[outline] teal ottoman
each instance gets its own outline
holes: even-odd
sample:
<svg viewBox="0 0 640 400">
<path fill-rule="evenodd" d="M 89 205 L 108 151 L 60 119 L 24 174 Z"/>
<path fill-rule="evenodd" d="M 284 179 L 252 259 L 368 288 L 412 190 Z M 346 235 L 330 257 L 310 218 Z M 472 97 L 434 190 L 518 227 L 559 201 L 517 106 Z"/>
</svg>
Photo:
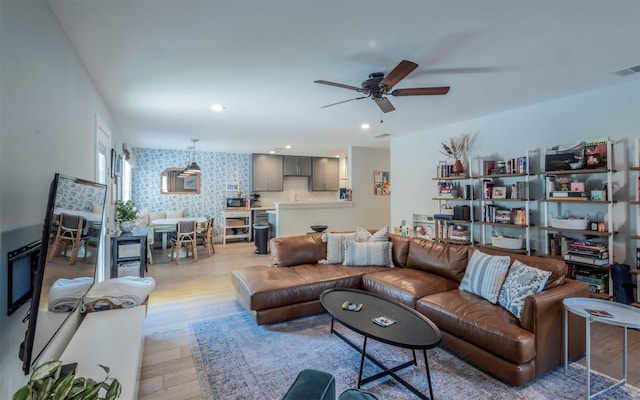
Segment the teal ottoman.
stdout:
<svg viewBox="0 0 640 400">
<path fill-rule="evenodd" d="M 372 394 L 361 390 L 355 389 L 348 389 L 339 395 L 338 400 L 378 400 L 378 398 Z"/>
<path fill-rule="evenodd" d="M 295 380 L 284 396 L 282 400 L 335 400 L 336 396 L 335 384 L 335 380 L 332 374 L 321 371 L 309 369 L 305 369 L 299 373 Z"/>
</svg>

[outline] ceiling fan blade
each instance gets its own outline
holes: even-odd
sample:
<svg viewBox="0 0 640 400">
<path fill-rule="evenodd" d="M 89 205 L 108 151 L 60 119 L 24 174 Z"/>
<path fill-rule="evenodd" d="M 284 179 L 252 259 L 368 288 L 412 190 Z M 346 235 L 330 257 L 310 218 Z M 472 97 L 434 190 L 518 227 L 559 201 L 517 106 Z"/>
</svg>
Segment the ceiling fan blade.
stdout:
<svg viewBox="0 0 640 400">
<path fill-rule="evenodd" d="M 411 88 L 399 89 L 393 90 L 390 94 L 393 96 L 410 96 L 433 95 L 446 95 L 449 91 L 450 87 L 446 86 L 444 87 L 435 87 L 415 88 Z"/>
<path fill-rule="evenodd" d="M 367 96 L 361 96 L 363 97 L 359 97 L 346 100 L 330 104 L 323 106 L 320 108 L 325 108 L 340 104 L 348 102 L 355 100 L 363 99 L 369 97 Z"/>
<path fill-rule="evenodd" d="M 403 60 L 380 82 L 380 86 L 384 86 L 390 88 L 394 86 L 398 83 L 419 66 L 417 64 L 407 60 Z"/>
<path fill-rule="evenodd" d="M 385 113 L 387 113 L 395 110 L 395 108 L 389 100 L 385 97 L 381 98 L 375 98 L 374 100 L 380 109 Z"/>
<path fill-rule="evenodd" d="M 332 86 L 343 88 L 360 92 L 363 90 L 359 87 L 348 85 L 321 80 L 315 80 L 314 83 L 322 84 Z"/>
</svg>

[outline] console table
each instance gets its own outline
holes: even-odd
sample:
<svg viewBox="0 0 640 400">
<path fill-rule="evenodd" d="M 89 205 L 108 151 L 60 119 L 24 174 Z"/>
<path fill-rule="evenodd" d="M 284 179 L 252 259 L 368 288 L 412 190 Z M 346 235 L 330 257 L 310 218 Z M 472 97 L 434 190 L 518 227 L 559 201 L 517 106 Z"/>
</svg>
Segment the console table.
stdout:
<svg viewBox="0 0 640 400">
<path fill-rule="evenodd" d="M 145 227 L 134 227 L 131 232 L 119 232 L 111 238 L 112 245 L 111 264 L 111 278 L 115 278 L 119 276 L 119 265 L 124 262 L 129 262 L 134 261 L 139 262 L 139 267 L 138 276 L 144 277 L 147 261 L 147 237 L 149 228 Z"/>
</svg>

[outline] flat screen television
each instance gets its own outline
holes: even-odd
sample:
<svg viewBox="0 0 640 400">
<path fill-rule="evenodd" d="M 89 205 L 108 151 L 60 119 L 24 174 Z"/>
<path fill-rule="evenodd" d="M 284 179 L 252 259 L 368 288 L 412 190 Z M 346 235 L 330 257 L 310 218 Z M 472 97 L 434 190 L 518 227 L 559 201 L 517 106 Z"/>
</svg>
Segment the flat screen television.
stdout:
<svg viewBox="0 0 640 400">
<path fill-rule="evenodd" d="M 35 275 L 37 269 L 41 242 L 42 241 L 38 240 L 8 253 L 8 266 L 7 315 L 11 315 L 30 299 L 32 295 Z"/>
<path fill-rule="evenodd" d="M 96 261 L 100 253 L 99 247 L 103 233 L 103 218 L 107 189 L 105 185 L 56 173 L 51 183 L 45 214 L 41 242 L 37 258 L 27 328 L 24 342 L 20 345 L 19 357 L 23 363 L 23 372 L 27 375 L 37 364 L 39 359 L 68 319 L 73 313 L 95 279 Z M 61 216 L 79 217 L 83 222 L 81 246 L 71 248 L 68 243 L 58 246 L 54 245 L 58 236 Z"/>
</svg>

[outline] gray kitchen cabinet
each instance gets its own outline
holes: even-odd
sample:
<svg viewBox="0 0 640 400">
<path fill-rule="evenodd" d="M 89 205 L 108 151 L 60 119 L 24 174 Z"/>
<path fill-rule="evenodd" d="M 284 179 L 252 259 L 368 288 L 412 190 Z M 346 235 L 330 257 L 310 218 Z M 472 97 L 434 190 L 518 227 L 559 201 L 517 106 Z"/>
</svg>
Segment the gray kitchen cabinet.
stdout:
<svg viewBox="0 0 640 400">
<path fill-rule="evenodd" d="M 312 172 L 312 162 L 311 157 L 305 156 L 292 156 L 284 155 L 284 176 L 311 176 Z"/>
<path fill-rule="evenodd" d="M 312 157 L 312 174 L 310 182 L 310 189 L 313 191 L 339 191 L 339 160 L 336 158 L 330 158 Z"/>
<path fill-rule="evenodd" d="M 253 192 L 280 191 L 284 191 L 284 186 L 283 182 L 284 178 L 284 164 L 282 155 L 258 154 L 252 154 L 252 183 L 251 187 Z"/>
</svg>

